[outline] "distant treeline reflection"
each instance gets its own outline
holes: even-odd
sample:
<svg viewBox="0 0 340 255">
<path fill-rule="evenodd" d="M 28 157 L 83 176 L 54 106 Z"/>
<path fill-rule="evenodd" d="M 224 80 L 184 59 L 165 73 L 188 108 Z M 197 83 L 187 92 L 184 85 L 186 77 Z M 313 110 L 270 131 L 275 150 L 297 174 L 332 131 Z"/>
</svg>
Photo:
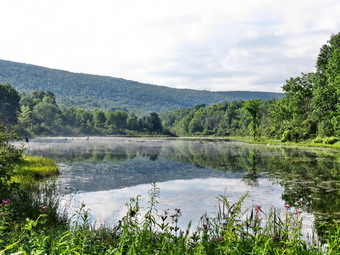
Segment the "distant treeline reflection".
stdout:
<svg viewBox="0 0 340 255">
<path fill-rule="evenodd" d="M 205 168 L 218 171 L 243 173 L 243 181 L 250 186 L 257 186 L 260 178 L 267 178 L 284 187 L 284 192 L 282 197 L 289 205 L 294 206 L 308 212 L 314 213 L 317 229 L 322 228 L 323 223 L 335 220 L 340 220 L 339 214 L 340 210 L 340 177 L 339 173 L 340 165 L 339 154 L 329 151 L 280 147 L 260 145 L 247 145 L 239 143 L 233 143 L 206 141 L 175 142 L 159 143 L 152 144 L 142 141 L 124 142 L 113 144 L 84 146 L 80 144 L 81 148 L 74 146 L 68 148 L 67 145 L 55 148 L 41 150 L 41 154 L 55 159 L 60 162 L 79 162 L 84 161 L 99 162 L 103 161 L 122 162 L 143 157 L 156 162 L 161 158 L 175 162 L 189 163 L 198 168 Z"/>
</svg>

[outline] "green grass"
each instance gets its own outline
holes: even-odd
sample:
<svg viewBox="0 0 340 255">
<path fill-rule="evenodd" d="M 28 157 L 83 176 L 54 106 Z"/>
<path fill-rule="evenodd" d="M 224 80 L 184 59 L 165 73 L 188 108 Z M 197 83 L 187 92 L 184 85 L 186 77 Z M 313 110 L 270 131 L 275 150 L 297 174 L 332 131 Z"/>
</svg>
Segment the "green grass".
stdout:
<svg viewBox="0 0 340 255">
<path fill-rule="evenodd" d="M 214 217 L 202 216 L 199 226 L 189 231 L 190 224 L 186 230 L 179 229 L 177 224 L 180 220 L 182 214 L 180 210 L 159 212 L 156 207 L 158 202 L 159 190 L 154 184 L 149 193 L 150 195 L 149 204 L 145 214 L 142 214 L 138 196 L 126 204 L 128 211 L 115 227 L 94 229 L 89 222 L 89 214 L 82 206 L 69 223 L 54 225 L 48 224 L 48 211 L 43 211 L 35 219 L 29 219 L 13 224 L 13 211 L 15 207 L 15 202 L 0 206 L 1 219 L 0 224 L 0 254 L 154 254 L 291 254 L 340 254 L 340 228 L 338 224 L 334 224 L 325 237 L 322 244 L 315 241 L 304 240 L 301 235 L 301 228 L 302 224 L 300 212 L 292 209 L 287 209 L 280 213 L 274 208 L 269 212 L 263 212 L 260 206 L 244 209 L 242 205 L 247 196 L 242 196 L 238 202 L 232 203 L 224 196 L 218 196 L 220 204 Z"/>
<path fill-rule="evenodd" d="M 256 144 L 264 144 L 275 145 L 294 146 L 315 147 L 320 147 L 333 149 L 340 150 L 340 142 L 337 142 L 333 144 L 317 143 L 316 143 L 312 141 L 289 142 L 282 142 L 279 140 L 271 139 L 264 137 L 259 137 L 255 140 L 251 137 L 243 137 L 234 136 L 230 137 L 225 137 L 231 140 L 247 142 L 247 143 Z"/>
<path fill-rule="evenodd" d="M 39 157 L 23 156 L 23 158 L 18 164 L 14 171 L 14 175 L 12 176 L 11 181 L 17 183 L 24 185 L 34 185 L 42 179 L 58 175 L 59 173 L 58 167 L 54 161 L 50 159 Z"/>
</svg>

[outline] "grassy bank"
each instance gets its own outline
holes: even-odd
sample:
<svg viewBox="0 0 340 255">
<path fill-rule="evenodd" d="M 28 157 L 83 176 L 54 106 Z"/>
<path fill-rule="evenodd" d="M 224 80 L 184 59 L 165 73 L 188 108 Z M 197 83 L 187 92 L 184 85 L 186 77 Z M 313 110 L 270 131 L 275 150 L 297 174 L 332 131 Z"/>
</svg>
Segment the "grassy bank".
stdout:
<svg viewBox="0 0 340 255">
<path fill-rule="evenodd" d="M 231 140 L 247 142 L 247 143 L 256 144 L 263 144 L 276 145 L 293 146 L 314 147 L 330 148 L 331 149 L 340 150 L 340 141 L 337 142 L 333 144 L 327 144 L 320 142 L 309 141 L 291 142 L 283 142 L 279 140 L 270 139 L 265 137 L 259 137 L 254 140 L 252 137 L 238 137 L 235 136 L 231 137 L 225 137 Z"/>
<path fill-rule="evenodd" d="M 26 185 L 30 186 L 39 184 L 39 181 L 46 178 L 58 175 L 59 173 L 58 167 L 54 161 L 50 159 L 39 157 L 27 156 L 25 155 L 18 163 L 16 168 L 14 169 L 12 179 L 11 177 L 11 182 L 18 183 L 22 185 Z"/>
</svg>

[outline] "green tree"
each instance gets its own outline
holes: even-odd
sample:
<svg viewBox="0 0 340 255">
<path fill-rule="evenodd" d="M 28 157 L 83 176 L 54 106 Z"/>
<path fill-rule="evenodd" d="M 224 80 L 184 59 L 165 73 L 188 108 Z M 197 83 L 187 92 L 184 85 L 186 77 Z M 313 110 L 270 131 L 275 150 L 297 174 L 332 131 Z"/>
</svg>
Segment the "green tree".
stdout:
<svg viewBox="0 0 340 255">
<path fill-rule="evenodd" d="M 96 127 L 103 128 L 106 121 L 106 117 L 104 112 L 100 110 L 95 110 L 93 113 L 93 117 L 94 123 Z"/>
<path fill-rule="evenodd" d="M 60 117 L 61 112 L 59 108 L 55 105 L 44 102 L 41 102 L 34 107 L 33 111 L 33 115 L 36 120 L 36 123 L 40 124 L 43 123 L 52 128 L 55 126 L 56 122 Z"/>
<path fill-rule="evenodd" d="M 48 103 L 50 104 L 57 105 L 55 96 L 52 92 L 48 91 L 40 90 L 35 90 L 28 93 L 24 93 L 21 98 L 20 104 L 26 106 L 27 106 L 32 110 L 34 106 L 42 102 Z"/>
<path fill-rule="evenodd" d="M 119 110 L 117 111 L 115 111 L 113 115 L 114 119 L 114 123 L 117 128 L 121 129 L 125 129 L 126 127 L 126 126 L 128 115 L 126 112 Z"/>
<path fill-rule="evenodd" d="M 4 84 L 0 84 L 0 121 L 9 125 L 14 124 L 17 122 L 17 117 L 20 110 L 20 97 L 18 92 L 8 83 L 2 83 Z"/>
<path fill-rule="evenodd" d="M 153 112 L 152 114 L 151 112 L 147 118 L 148 125 L 150 133 L 151 132 L 162 132 L 163 128 L 161 121 L 157 113 Z"/>
<path fill-rule="evenodd" d="M 250 132 L 253 136 L 254 141 L 255 140 L 257 135 L 257 130 L 259 126 L 260 122 L 261 110 L 261 99 L 252 99 L 247 101 L 246 101 L 243 107 L 243 108 L 247 110 L 251 117 L 251 121 L 249 125 L 250 131 Z"/>
<path fill-rule="evenodd" d="M 90 132 L 92 127 L 93 127 L 93 114 L 90 112 L 80 108 L 77 108 L 75 116 L 76 118 L 77 127 L 80 127 L 82 132 Z"/>
<path fill-rule="evenodd" d="M 28 106 L 22 105 L 21 107 L 21 111 L 18 118 L 19 123 L 21 127 L 25 128 L 32 129 L 32 112 L 30 108 Z"/>
<path fill-rule="evenodd" d="M 317 71 L 317 75 L 315 81 L 315 88 L 313 92 L 313 114 L 318 123 L 318 135 L 325 136 L 339 135 L 339 130 L 340 96 L 340 33 L 331 36 L 331 37 L 327 44 L 323 45 L 321 49 L 316 63 Z"/>
<path fill-rule="evenodd" d="M 197 117 L 193 117 L 195 118 L 192 118 L 188 126 L 188 130 L 190 134 L 193 134 L 198 132 L 202 132 L 204 129 L 204 128 L 201 124 L 201 122 L 199 118 Z"/>
<path fill-rule="evenodd" d="M 275 102 L 271 105 L 270 115 L 271 131 L 272 135 L 280 137 L 282 141 L 298 140 L 310 138 L 312 136 L 316 134 L 316 124 L 313 118 L 312 100 L 315 75 L 316 74 L 311 73 L 307 74 L 303 74 L 301 77 L 291 78 L 285 82 L 287 83 L 282 86 L 285 93 L 285 97 Z"/>
<path fill-rule="evenodd" d="M 137 130 L 138 128 L 138 119 L 136 115 L 132 114 L 130 114 L 127 119 L 127 128 L 131 130 Z"/>
</svg>

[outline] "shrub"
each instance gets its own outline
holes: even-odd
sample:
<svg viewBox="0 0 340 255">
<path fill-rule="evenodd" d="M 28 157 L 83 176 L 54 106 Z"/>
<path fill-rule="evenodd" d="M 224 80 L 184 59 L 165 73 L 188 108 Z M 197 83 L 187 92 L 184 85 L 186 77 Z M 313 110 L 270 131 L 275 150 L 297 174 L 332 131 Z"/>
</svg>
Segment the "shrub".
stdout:
<svg viewBox="0 0 340 255">
<path fill-rule="evenodd" d="M 288 130 L 284 131 L 284 132 L 281 137 L 281 142 L 285 142 L 293 140 L 292 139 L 292 132 L 291 130 Z"/>
<path fill-rule="evenodd" d="M 339 139 L 336 137 L 328 137 L 326 138 L 322 141 L 326 144 L 332 144 L 336 143 Z"/>
<path fill-rule="evenodd" d="M 315 143 L 323 143 L 323 139 L 321 137 L 317 137 L 312 141 Z"/>
</svg>

